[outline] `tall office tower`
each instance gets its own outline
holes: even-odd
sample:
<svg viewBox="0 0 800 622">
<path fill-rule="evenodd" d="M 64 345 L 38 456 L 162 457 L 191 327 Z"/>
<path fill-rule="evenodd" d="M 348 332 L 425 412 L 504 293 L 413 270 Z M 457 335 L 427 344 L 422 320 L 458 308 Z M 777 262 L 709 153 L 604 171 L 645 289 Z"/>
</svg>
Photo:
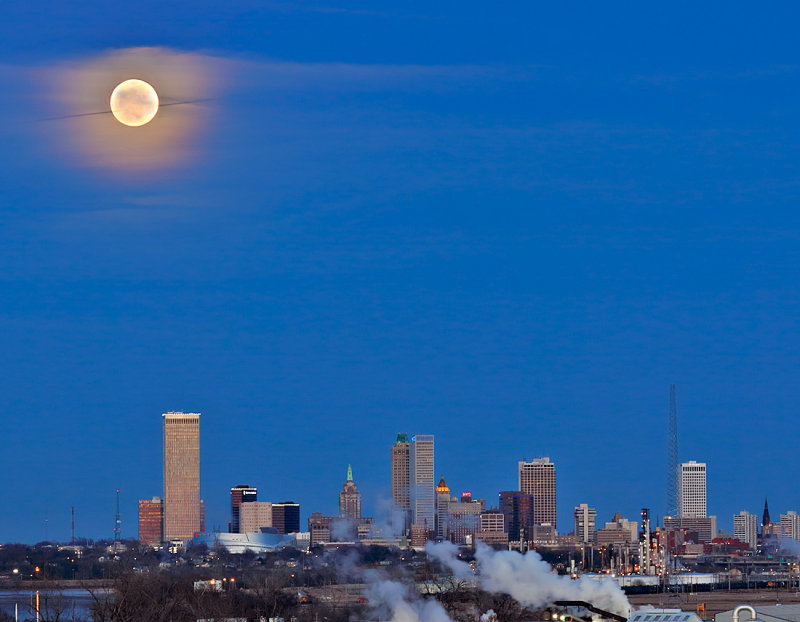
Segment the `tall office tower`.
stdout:
<svg viewBox="0 0 800 622">
<path fill-rule="evenodd" d="M 747 544 L 751 550 L 755 550 L 757 546 L 758 536 L 758 520 L 756 515 L 746 511 L 740 511 L 739 514 L 734 515 L 733 519 L 734 527 L 734 537 L 740 541 Z"/>
<path fill-rule="evenodd" d="M 403 533 L 407 533 L 411 524 L 411 498 L 410 494 L 411 476 L 411 449 L 408 434 L 398 432 L 396 440 L 391 449 L 391 490 L 394 507 L 402 513 L 403 519 Z"/>
<path fill-rule="evenodd" d="M 279 534 L 283 534 L 296 533 L 300 531 L 300 511 L 299 504 L 289 501 L 272 504 L 272 525 Z"/>
<path fill-rule="evenodd" d="M 343 518 L 354 519 L 361 519 L 361 497 L 354 482 L 351 465 L 348 465 L 346 482 L 344 484 L 343 489 L 339 494 L 339 516 Z"/>
<path fill-rule="evenodd" d="M 574 512 L 574 533 L 581 542 L 589 543 L 594 541 L 596 524 L 596 510 L 588 507 L 585 503 L 575 507 Z"/>
<path fill-rule="evenodd" d="M 244 503 L 253 502 L 257 501 L 257 488 L 252 488 L 248 485 L 238 485 L 230 489 L 231 497 L 231 520 L 229 524 L 229 533 L 240 533 L 240 506 Z"/>
<path fill-rule="evenodd" d="M 554 464 L 550 462 L 549 457 L 542 457 L 529 462 L 522 461 L 518 462 L 519 474 L 519 490 L 523 493 L 534 495 L 534 524 L 550 523 L 555 529 L 557 525 L 556 494 L 556 472 Z"/>
<path fill-rule="evenodd" d="M 437 538 L 446 539 L 448 531 L 448 525 L 449 505 L 451 500 L 450 491 L 442 475 L 436 489 L 436 534 Z"/>
<path fill-rule="evenodd" d="M 150 545 L 156 545 L 162 542 L 163 503 L 159 497 L 153 497 L 152 500 L 138 500 L 139 541 L 143 544 Z"/>
<path fill-rule="evenodd" d="M 417 524 L 425 524 L 428 532 L 433 532 L 435 528 L 436 501 L 435 495 L 434 454 L 434 435 L 414 435 L 411 442 L 412 491 L 413 522 Z"/>
<path fill-rule="evenodd" d="M 534 521 L 534 494 L 525 494 L 519 491 L 504 491 L 499 494 L 499 509 L 503 513 L 505 527 L 511 541 L 532 540 Z"/>
<path fill-rule="evenodd" d="M 678 474 L 678 488 L 679 518 L 703 518 L 707 517 L 706 463 L 699 463 L 695 461 L 680 463 Z"/>
<path fill-rule="evenodd" d="M 272 503 L 255 501 L 242 504 L 240 510 L 239 533 L 247 533 L 258 532 L 261 527 L 272 527 Z"/>
<path fill-rule="evenodd" d="M 795 540 L 800 540 L 800 515 L 795 511 L 789 511 L 785 514 L 780 514 L 780 528 L 781 536 Z"/>
<path fill-rule="evenodd" d="M 164 523 L 164 532 L 163 536 L 165 540 L 188 540 L 201 530 L 199 427 L 200 413 L 169 412 L 163 414 Z"/>
</svg>

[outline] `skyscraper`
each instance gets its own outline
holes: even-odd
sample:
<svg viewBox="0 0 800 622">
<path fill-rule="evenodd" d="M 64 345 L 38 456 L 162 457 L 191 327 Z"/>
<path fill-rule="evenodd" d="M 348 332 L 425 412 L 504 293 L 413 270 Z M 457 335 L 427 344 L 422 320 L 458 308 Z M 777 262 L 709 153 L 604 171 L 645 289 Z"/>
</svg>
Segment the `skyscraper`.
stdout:
<svg viewBox="0 0 800 622">
<path fill-rule="evenodd" d="M 574 508 L 574 532 L 581 542 L 588 543 L 593 542 L 595 538 L 596 520 L 596 510 L 587 506 L 589 505 L 584 503 Z"/>
<path fill-rule="evenodd" d="M 554 464 L 546 456 L 529 462 L 519 461 L 518 465 L 519 473 L 519 490 L 523 493 L 534 494 L 534 523 L 540 525 L 548 522 L 555 529 L 557 525 L 556 494 L 556 472 Z"/>
<path fill-rule="evenodd" d="M 352 468 L 348 464 L 347 474 L 347 478 L 342 490 L 339 495 L 339 516 L 343 518 L 353 519 L 357 519 L 361 518 L 361 498 L 353 479 Z"/>
<path fill-rule="evenodd" d="M 442 475 L 436 489 L 436 534 L 437 538 L 447 539 L 448 527 L 449 506 L 451 498 L 450 491 Z"/>
<path fill-rule="evenodd" d="M 434 448 L 434 435 L 414 435 L 411 443 L 412 473 L 412 490 L 413 522 L 417 524 L 425 524 L 429 533 L 435 530 L 435 501 Z"/>
<path fill-rule="evenodd" d="M 247 533 L 258 532 L 261 527 L 272 527 L 272 503 L 266 502 L 253 501 L 242 504 L 240 508 L 239 533 Z"/>
<path fill-rule="evenodd" d="M 257 488 L 252 488 L 248 485 L 238 485 L 231 489 L 231 521 L 229 524 L 229 533 L 243 533 L 240 528 L 240 521 L 241 505 L 245 503 L 257 501 Z"/>
<path fill-rule="evenodd" d="M 199 439 L 199 413 L 168 412 L 163 414 L 164 524 L 164 540 L 188 540 L 201 531 L 200 468 Z"/>
<path fill-rule="evenodd" d="M 295 533 L 300 531 L 300 511 L 299 504 L 291 501 L 284 501 L 286 502 L 272 504 L 272 526 L 281 534 Z"/>
<path fill-rule="evenodd" d="M 749 545 L 751 550 L 755 550 L 757 546 L 758 536 L 758 520 L 756 515 L 746 511 L 740 511 L 739 514 L 734 515 L 733 519 L 734 527 L 734 538 Z"/>
<path fill-rule="evenodd" d="M 679 518 L 707 518 L 706 491 L 706 463 L 699 463 L 695 461 L 680 463 L 678 474 L 678 488 Z"/>
<path fill-rule="evenodd" d="M 162 501 L 159 497 L 155 497 L 150 500 L 139 500 L 138 505 L 139 535 L 139 540 L 142 544 L 151 545 L 158 545 L 162 540 L 162 531 L 163 509 Z"/>
<path fill-rule="evenodd" d="M 503 513 L 505 528 L 509 537 L 509 541 L 518 541 L 523 540 L 528 541 L 532 540 L 534 521 L 534 494 L 525 494 L 519 491 L 502 491 L 499 495 L 499 509 Z"/>
<path fill-rule="evenodd" d="M 410 494 L 411 476 L 411 450 L 408 435 L 403 433 L 398 433 L 396 440 L 391 449 L 391 488 L 394 507 L 402 513 L 403 519 L 403 531 L 407 533 L 411 523 L 411 498 Z"/>
</svg>

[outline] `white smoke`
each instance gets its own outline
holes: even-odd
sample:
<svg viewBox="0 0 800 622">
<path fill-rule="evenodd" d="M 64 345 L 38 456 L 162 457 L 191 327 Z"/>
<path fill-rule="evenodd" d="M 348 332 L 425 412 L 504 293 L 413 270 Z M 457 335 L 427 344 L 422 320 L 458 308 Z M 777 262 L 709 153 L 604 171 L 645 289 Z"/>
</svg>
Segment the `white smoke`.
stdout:
<svg viewBox="0 0 800 622">
<path fill-rule="evenodd" d="M 623 591 L 613 580 L 597 580 L 585 578 L 574 580 L 567 576 L 560 576 L 534 551 L 529 551 L 523 555 L 512 551 L 495 551 L 479 541 L 475 554 L 482 587 L 487 592 L 508 594 L 524 606 L 540 607 L 559 600 L 579 600 L 588 602 L 597 607 L 629 617 L 631 607 Z M 460 579 L 474 574 L 469 565 L 457 558 L 457 548 L 450 543 L 429 543 L 426 548 L 427 553 L 446 565 Z"/>
<path fill-rule="evenodd" d="M 395 581 L 382 580 L 370 582 L 366 593 L 369 604 L 381 614 L 381 618 L 393 622 L 453 622 L 439 602 L 433 599 L 424 599 L 417 594 L 410 591 L 404 584 Z"/>
<path fill-rule="evenodd" d="M 489 610 L 480 616 L 480 622 L 497 622 L 497 615 L 493 609 L 489 609 Z"/>
</svg>

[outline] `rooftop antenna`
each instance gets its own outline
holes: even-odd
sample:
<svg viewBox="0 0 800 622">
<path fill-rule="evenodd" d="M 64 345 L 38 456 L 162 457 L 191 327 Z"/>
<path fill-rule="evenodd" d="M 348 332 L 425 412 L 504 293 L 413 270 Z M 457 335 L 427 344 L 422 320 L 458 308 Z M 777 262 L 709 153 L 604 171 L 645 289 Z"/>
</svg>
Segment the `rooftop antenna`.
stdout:
<svg viewBox="0 0 800 622">
<path fill-rule="evenodd" d="M 678 515 L 678 439 L 676 394 L 675 384 L 670 384 L 670 391 L 669 412 L 667 442 L 667 469 L 666 476 L 667 492 L 666 515 L 674 517 Z"/>
<path fill-rule="evenodd" d="M 119 494 L 120 492 L 118 488 L 116 491 L 116 512 L 115 517 L 114 540 L 115 544 L 120 541 L 121 525 L 120 507 Z"/>
</svg>

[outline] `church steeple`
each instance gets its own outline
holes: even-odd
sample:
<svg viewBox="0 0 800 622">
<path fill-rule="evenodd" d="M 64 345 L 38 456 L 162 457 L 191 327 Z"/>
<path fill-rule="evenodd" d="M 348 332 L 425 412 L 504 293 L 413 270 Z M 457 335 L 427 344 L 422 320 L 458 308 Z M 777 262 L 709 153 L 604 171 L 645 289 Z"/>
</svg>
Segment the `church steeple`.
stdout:
<svg viewBox="0 0 800 622">
<path fill-rule="evenodd" d="M 771 524 L 770 516 L 769 512 L 767 499 L 765 498 L 764 510 L 762 520 L 762 528 L 765 526 L 770 526 Z"/>
</svg>

